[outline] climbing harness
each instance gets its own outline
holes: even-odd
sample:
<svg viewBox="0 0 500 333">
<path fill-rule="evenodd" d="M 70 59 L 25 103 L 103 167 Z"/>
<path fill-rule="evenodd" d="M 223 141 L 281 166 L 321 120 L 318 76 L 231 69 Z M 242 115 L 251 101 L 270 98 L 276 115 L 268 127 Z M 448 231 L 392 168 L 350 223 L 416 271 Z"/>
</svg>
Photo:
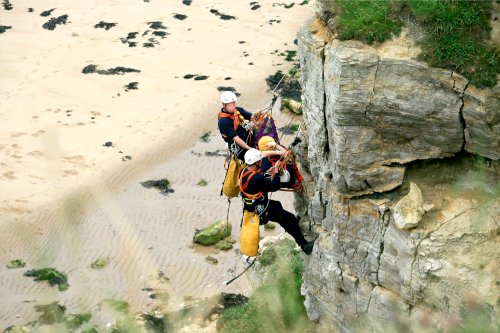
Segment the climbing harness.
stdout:
<svg viewBox="0 0 500 333">
<path fill-rule="evenodd" d="M 247 197 L 252 200 L 255 200 L 260 198 L 263 196 L 263 192 L 259 192 L 255 194 L 250 194 L 246 192 L 245 191 L 251 179 L 254 175 L 258 173 L 258 171 L 256 171 L 248 169 L 244 169 L 240 176 L 239 180 L 239 184 L 240 192 L 244 194 Z M 246 179 L 244 178 L 247 177 Z"/>
</svg>

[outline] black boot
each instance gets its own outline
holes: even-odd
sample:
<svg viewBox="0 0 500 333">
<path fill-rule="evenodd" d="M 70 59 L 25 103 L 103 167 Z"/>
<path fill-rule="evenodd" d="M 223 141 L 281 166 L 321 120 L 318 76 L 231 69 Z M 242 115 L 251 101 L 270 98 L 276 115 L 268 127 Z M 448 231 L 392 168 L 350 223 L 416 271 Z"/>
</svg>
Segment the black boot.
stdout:
<svg viewBox="0 0 500 333">
<path fill-rule="evenodd" d="M 312 253 L 314 245 L 314 241 L 307 241 L 309 242 L 305 242 L 301 247 L 302 250 L 308 255 L 310 255 Z"/>
</svg>

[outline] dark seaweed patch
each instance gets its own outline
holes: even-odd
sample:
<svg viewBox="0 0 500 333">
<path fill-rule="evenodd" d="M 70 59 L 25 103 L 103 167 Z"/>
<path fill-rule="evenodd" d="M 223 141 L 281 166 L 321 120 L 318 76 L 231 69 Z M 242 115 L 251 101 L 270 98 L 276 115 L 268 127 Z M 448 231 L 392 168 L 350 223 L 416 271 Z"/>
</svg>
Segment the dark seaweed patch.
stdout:
<svg viewBox="0 0 500 333">
<path fill-rule="evenodd" d="M 193 79 L 197 81 L 204 80 L 205 80 L 209 78 L 210 77 L 205 75 L 191 74 L 187 74 L 182 78 L 187 79 L 195 78 Z"/>
<path fill-rule="evenodd" d="M 126 38 L 127 39 L 133 39 L 137 37 L 138 33 L 139 32 L 129 32 Z"/>
<path fill-rule="evenodd" d="M 102 28 L 106 30 L 108 30 L 117 25 L 117 23 L 109 23 L 102 21 L 101 20 L 98 24 L 94 25 L 94 28 Z"/>
<path fill-rule="evenodd" d="M 255 10 L 260 8 L 261 6 L 257 3 L 259 2 L 252 2 L 250 3 L 251 9 L 251 10 Z"/>
<path fill-rule="evenodd" d="M 173 193 L 174 191 L 170 186 L 170 182 L 165 178 L 158 180 L 151 180 L 139 183 L 143 186 L 148 189 L 153 188 L 160 190 L 160 192 L 164 195 L 168 195 L 169 193 Z"/>
<path fill-rule="evenodd" d="M 131 40 L 131 39 L 135 39 L 137 37 L 138 33 L 139 32 L 129 32 L 126 38 L 120 38 L 121 42 L 124 44 L 128 44 L 130 48 L 131 47 L 135 47 L 137 43 L 138 42 L 132 41 Z"/>
<path fill-rule="evenodd" d="M 179 14 L 175 14 L 173 17 L 179 20 L 185 20 L 187 17 L 187 15 Z"/>
<path fill-rule="evenodd" d="M 109 147 L 114 147 L 112 142 L 110 141 L 105 142 L 102 146 Z"/>
<path fill-rule="evenodd" d="M 56 18 L 52 18 L 47 22 L 42 25 L 43 28 L 49 30 L 53 30 L 55 29 L 57 25 L 65 24 L 67 23 L 68 15 L 65 14 Z"/>
<path fill-rule="evenodd" d="M 169 33 L 162 31 L 153 31 L 152 35 L 153 34 L 155 36 L 161 37 L 162 39 L 166 37 L 168 34 L 169 36 Z"/>
<path fill-rule="evenodd" d="M 114 68 L 111 68 L 106 70 L 98 69 L 96 65 L 91 64 L 86 66 L 85 66 L 82 71 L 83 74 L 90 74 L 95 73 L 103 75 L 122 75 L 126 73 L 136 72 L 140 72 L 142 71 L 136 69 L 119 66 Z"/>
<path fill-rule="evenodd" d="M 3 0 L 2 3 L 3 6 L 5 10 L 11 10 L 13 9 L 13 5 L 11 4 L 9 0 Z"/>
<path fill-rule="evenodd" d="M 285 57 L 285 61 L 293 61 L 297 53 L 297 51 L 295 50 L 286 50 L 278 55 L 283 56 Z"/>
<path fill-rule="evenodd" d="M 51 8 L 53 9 L 43 11 L 40 15 L 40 16 L 45 17 L 47 17 L 51 15 L 51 13 L 57 8 Z"/>
<path fill-rule="evenodd" d="M 273 25 L 273 23 L 279 23 L 277 24 L 281 23 L 281 20 L 273 19 L 272 19 L 268 21 L 268 24 Z"/>
<path fill-rule="evenodd" d="M 137 90 L 139 89 L 138 84 L 139 86 L 139 82 L 130 82 L 130 83 L 125 85 L 125 91 L 133 90 Z"/>
<path fill-rule="evenodd" d="M 224 80 L 230 80 L 233 78 L 229 77 L 225 77 Z"/>
<path fill-rule="evenodd" d="M 199 138 L 200 140 L 201 141 L 206 143 L 210 142 L 210 136 L 211 132 L 209 131 L 207 132 L 206 132 Z"/>
<path fill-rule="evenodd" d="M 28 7 L 28 12 L 34 12 L 34 9 L 30 7 L 29 9 Z"/>
<path fill-rule="evenodd" d="M 148 42 L 147 43 L 143 43 L 143 47 L 146 48 L 154 48 L 154 43 Z"/>
<path fill-rule="evenodd" d="M 219 157 L 224 156 L 224 157 L 228 154 L 223 150 L 218 150 L 211 152 L 207 151 L 203 154 L 208 157 Z"/>
<path fill-rule="evenodd" d="M 298 5 L 302 6 L 305 5 L 309 3 L 309 0 L 305 0 L 303 1 Z"/>
<path fill-rule="evenodd" d="M 192 2 L 192 0 L 183 0 L 182 3 L 187 6 L 190 6 Z"/>
<path fill-rule="evenodd" d="M 6 26 L 0 25 L 0 34 L 6 32 L 7 30 L 12 28 L 12 26 Z"/>
<path fill-rule="evenodd" d="M 167 29 L 167 27 L 165 27 L 161 21 L 154 21 L 150 22 L 146 22 L 148 23 L 150 28 L 154 30 L 163 29 Z"/>
<path fill-rule="evenodd" d="M 235 88 L 230 86 L 221 86 L 217 87 L 217 90 L 220 91 L 229 91 L 234 92 L 237 97 L 241 96 L 241 94 L 237 92 Z"/>
<path fill-rule="evenodd" d="M 293 78 L 287 77 L 289 78 L 284 78 L 281 82 L 280 86 L 281 90 L 281 95 L 283 98 L 296 100 L 297 101 L 301 101 L 301 87 L 299 82 L 296 78 L 292 77 Z M 279 69 L 275 74 L 271 75 L 266 78 L 266 82 L 271 90 L 274 90 L 284 75 Z"/>
<path fill-rule="evenodd" d="M 240 41 L 237 43 L 242 44 L 247 43 L 244 41 Z"/>
<path fill-rule="evenodd" d="M 221 13 L 217 10 L 215 9 L 211 9 L 210 12 L 215 15 L 218 16 L 219 16 L 220 19 L 225 20 L 234 20 L 237 18 L 234 16 Z"/>
<path fill-rule="evenodd" d="M 281 3 L 273 3 L 273 7 L 276 6 L 282 6 L 287 9 L 293 8 L 292 7 L 296 4 L 293 2 L 289 4 Z"/>
<path fill-rule="evenodd" d="M 84 74 L 88 74 L 95 73 L 97 72 L 97 66 L 92 64 L 86 66 L 82 69 L 82 73 Z"/>
</svg>

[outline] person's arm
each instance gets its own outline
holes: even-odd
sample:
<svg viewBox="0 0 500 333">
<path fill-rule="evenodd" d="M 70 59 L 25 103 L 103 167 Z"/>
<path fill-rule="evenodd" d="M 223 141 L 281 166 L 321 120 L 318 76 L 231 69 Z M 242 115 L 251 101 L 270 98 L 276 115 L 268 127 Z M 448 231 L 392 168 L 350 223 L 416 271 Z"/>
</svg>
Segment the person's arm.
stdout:
<svg viewBox="0 0 500 333">
<path fill-rule="evenodd" d="M 264 157 L 268 157 L 273 156 L 280 155 L 284 154 L 281 151 L 277 150 L 268 150 L 264 151 L 261 151 L 261 152 Z"/>
<path fill-rule="evenodd" d="M 241 147 L 247 150 L 251 149 L 251 147 L 243 140 L 238 136 L 236 135 L 233 139 L 233 141 Z"/>
<path fill-rule="evenodd" d="M 242 115 L 244 119 L 249 120 L 250 120 L 253 115 L 252 113 L 248 111 L 241 107 L 237 107 L 238 112 Z"/>
<path fill-rule="evenodd" d="M 263 189 L 261 189 L 265 192 L 274 192 L 279 190 L 280 186 L 280 179 L 278 171 L 277 173 L 278 168 L 277 166 L 273 166 L 266 172 L 272 177 L 263 177 L 264 180 L 262 185 Z"/>
</svg>

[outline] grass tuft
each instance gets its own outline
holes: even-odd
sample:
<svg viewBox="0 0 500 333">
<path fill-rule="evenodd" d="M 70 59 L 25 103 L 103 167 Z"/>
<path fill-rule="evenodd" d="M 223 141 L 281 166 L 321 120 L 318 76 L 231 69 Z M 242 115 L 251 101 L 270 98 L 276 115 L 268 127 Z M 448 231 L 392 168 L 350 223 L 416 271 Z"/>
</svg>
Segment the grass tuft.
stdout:
<svg viewBox="0 0 500 333">
<path fill-rule="evenodd" d="M 348 40 L 353 39 L 360 40 L 369 44 L 377 42 L 381 43 L 392 38 L 393 35 L 399 35 L 402 24 L 399 20 L 392 18 L 391 11 L 391 5 L 390 1 L 384 0 L 370 0 L 362 1 L 340 0 L 335 0 L 334 5 L 338 14 L 336 22 L 338 37 L 341 40 Z"/>
</svg>

